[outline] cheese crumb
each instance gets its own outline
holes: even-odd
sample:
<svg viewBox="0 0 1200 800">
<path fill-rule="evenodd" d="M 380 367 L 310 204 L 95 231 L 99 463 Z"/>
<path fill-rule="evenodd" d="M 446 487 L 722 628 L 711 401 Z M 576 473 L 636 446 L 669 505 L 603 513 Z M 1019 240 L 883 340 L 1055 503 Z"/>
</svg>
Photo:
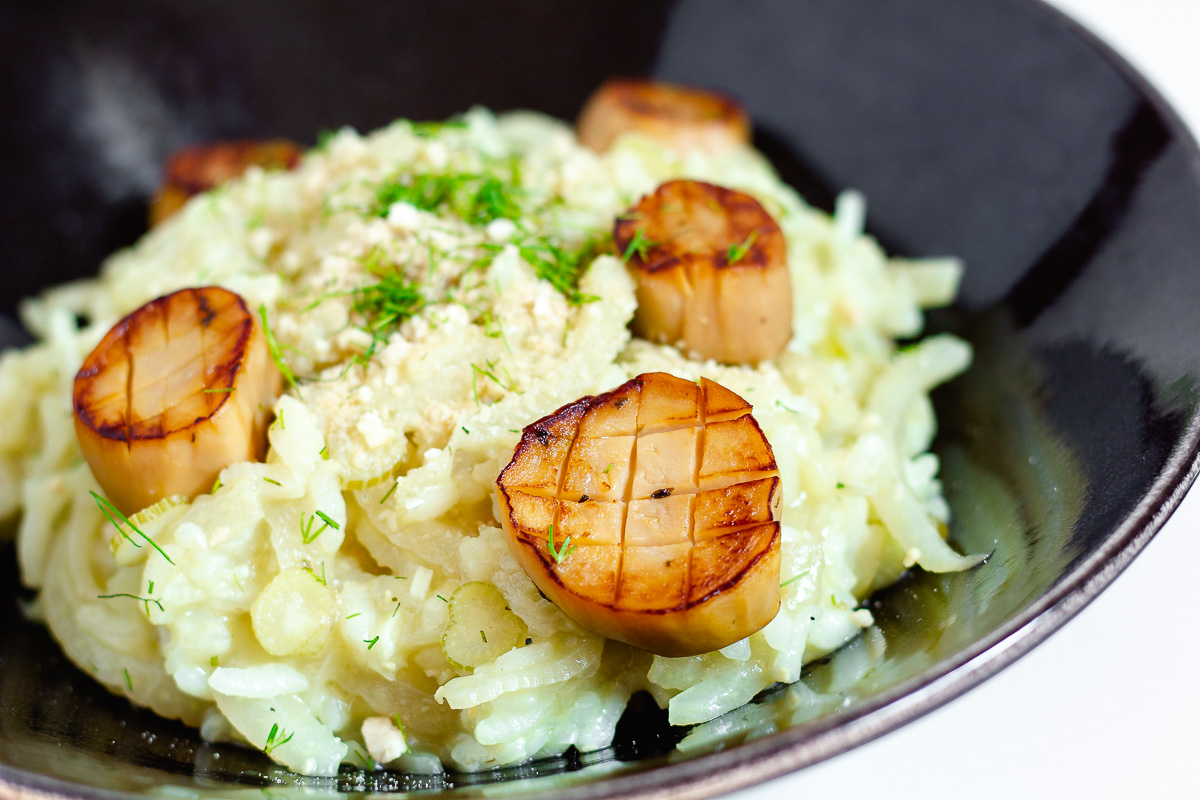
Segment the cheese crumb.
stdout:
<svg viewBox="0 0 1200 800">
<path fill-rule="evenodd" d="M 850 621 L 859 628 L 867 628 L 874 624 L 874 618 L 870 611 L 864 608 L 860 608 L 850 614 Z"/>
<path fill-rule="evenodd" d="M 408 751 L 407 743 L 404 735 L 388 717 L 378 716 L 365 718 L 361 729 L 364 743 L 370 756 L 377 762 L 385 764 L 394 760 Z"/>
<path fill-rule="evenodd" d="M 374 450 L 388 443 L 394 436 L 394 431 L 383 422 L 379 415 L 371 411 L 364 413 L 360 420 L 356 424 L 355 428 L 362 437 L 368 448 Z"/>
</svg>

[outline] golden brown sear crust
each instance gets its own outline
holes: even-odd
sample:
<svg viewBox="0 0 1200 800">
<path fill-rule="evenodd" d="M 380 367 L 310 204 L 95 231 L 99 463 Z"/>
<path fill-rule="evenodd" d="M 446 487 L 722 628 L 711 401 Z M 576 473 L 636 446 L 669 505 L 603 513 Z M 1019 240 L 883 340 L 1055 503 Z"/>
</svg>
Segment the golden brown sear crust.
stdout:
<svg viewBox="0 0 1200 800">
<path fill-rule="evenodd" d="M 663 184 L 614 222 L 614 241 L 636 282 L 638 306 L 633 323 L 634 333 L 648 339 L 676 345 L 690 356 L 730 363 L 757 362 L 780 354 L 792 335 L 792 294 L 785 239 L 777 223 L 757 200 L 741 192 L 700 181 L 674 180 Z"/>
<path fill-rule="evenodd" d="M 719 93 L 658 81 L 615 77 L 605 82 L 591 96 L 580 113 L 577 123 L 577 135 L 582 144 L 598 151 L 606 151 L 620 134 L 637 132 L 680 150 L 697 149 L 711 153 L 750 142 L 750 120 L 740 104 L 731 97 Z"/>
<path fill-rule="evenodd" d="M 187 288 L 149 302 L 117 323 L 86 358 L 74 381 L 73 402 L 76 432 L 85 457 L 106 494 L 124 513 L 131 513 L 167 496 L 193 496 L 210 488 L 223 467 L 238 461 L 259 460 L 265 447 L 265 424 L 268 411 L 280 389 L 281 377 L 272 364 L 259 323 L 239 295 L 219 287 Z"/>
<path fill-rule="evenodd" d="M 773 452 L 742 398 L 705 378 L 698 384 L 663 373 L 647 373 L 605 394 L 576 401 L 525 428 L 512 460 L 497 479 L 497 502 L 512 551 L 539 588 L 576 622 L 596 632 L 666 656 L 689 655 L 718 649 L 748 636 L 771 620 L 779 608 L 779 479 Z"/>
<path fill-rule="evenodd" d="M 163 185 L 152 200 L 149 211 L 149 222 L 152 227 L 160 223 L 180 209 L 192 196 L 204 192 L 241 175 L 251 166 L 258 166 L 264 169 L 293 169 L 298 165 L 303 153 L 302 149 L 293 142 L 279 139 L 266 141 L 246 140 L 229 141 L 188 147 L 173 153 L 166 165 Z"/>
</svg>

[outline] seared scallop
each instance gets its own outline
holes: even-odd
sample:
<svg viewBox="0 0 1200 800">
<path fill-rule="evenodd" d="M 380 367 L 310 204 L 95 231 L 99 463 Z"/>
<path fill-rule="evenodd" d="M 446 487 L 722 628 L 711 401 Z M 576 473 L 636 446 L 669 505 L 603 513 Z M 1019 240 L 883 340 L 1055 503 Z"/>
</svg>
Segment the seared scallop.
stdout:
<svg viewBox="0 0 1200 800">
<path fill-rule="evenodd" d="M 772 450 L 742 397 L 706 378 L 698 384 L 663 373 L 640 375 L 607 394 L 585 397 L 526 427 L 511 461 L 497 479 L 499 515 L 513 553 L 539 589 L 580 625 L 602 635 L 665 656 L 688 656 L 722 648 L 759 630 L 776 615 L 780 602 L 780 483 Z"/>
<path fill-rule="evenodd" d="M 299 162 L 303 151 L 295 143 L 285 140 L 229 141 L 189 147 L 175 152 L 167 162 L 163 184 L 151 202 L 149 213 L 150 226 L 155 226 L 179 210 L 192 196 L 204 192 L 241 175 L 252 165 L 268 169 L 293 169 Z"/>
<path fill-rule="evenodd" d="M 73 396 L 75 427 L 83 454 L 108 498 L 127 515 L 172 495 L 192 497 L 211 488 L 221 469 L 233 463 L 261 459 L 265 448 L 266 419 L 281 388 L 281 377 L 271 360 L 262 328 L 239 295 L 219 287 L 187 288 L 149 302 L 118 322 L 88 356 L 75 378 Z"/>
<path fill-rule="evenodd" d="M 638 306 L 633 323 L 634 333 L 648 339 L 676 345 L 691 357 L 734 363 L 758 362 L 781 353 L 792 335 L 792 295 L 785 240 L 777 223 L 756 199 L 744 193 L 700 181 L 677 180 L 664 183 L 614 223 L 614 240 L 636 282 Z"/>
<path fill-rule="evenodd" d="M 747 143 L 750 137 L 750 124 L 745 112 L 736 100 L 721 94 L 659 81 L 632 79 L 611 79 L 602 84 L 587 101 L 577 121 L 577 134 L 581 143 L 598 151 L 606 151 L 620 134 L 636 132 L 680 150 L 695 149 L 712 152 Z"/>
</svg>

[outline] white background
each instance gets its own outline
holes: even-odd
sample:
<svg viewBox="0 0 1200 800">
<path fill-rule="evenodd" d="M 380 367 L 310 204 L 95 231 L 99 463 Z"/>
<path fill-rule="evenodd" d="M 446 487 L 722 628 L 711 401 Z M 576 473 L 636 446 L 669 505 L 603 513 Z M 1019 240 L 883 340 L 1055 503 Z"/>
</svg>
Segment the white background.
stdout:
<svg viewBox="0 0 1200 800">
<path fill-rule="evenodd" d="M 1192 491 L 1162 530 L 1122 576 L 1078 616 L 1019 662 L 945 707 L 874 742 L 803 771 L 733 795 L 732 800 L 793 800 L 797 798 L 971 798 L 1200 798 L 1200 581 L 1196 577 L 1200 561 L 1200 489 Z M 1200 131 L 1200 0 L 1051 0 L 1115 48 L 1157 87 L 1195 131 Z"/>
</svg>

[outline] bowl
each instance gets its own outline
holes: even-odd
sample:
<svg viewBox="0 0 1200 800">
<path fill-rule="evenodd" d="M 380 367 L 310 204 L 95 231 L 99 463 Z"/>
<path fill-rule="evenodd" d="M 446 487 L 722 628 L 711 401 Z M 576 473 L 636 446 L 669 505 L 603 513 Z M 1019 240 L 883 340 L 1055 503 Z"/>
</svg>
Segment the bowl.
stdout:
<svg viewBox="0 0 1200 800">
<path fill-rule="evenodd" d="M 877 625 L 810 669 L 801 683 L 771 689 L 740 710 L 690 730 L 672 729 L 648 697 L 633 698 L 612 747 L 485 773 L 420 776 L 346 769 L 335 779 L 303 779 L 236 745 L 206 743 L 197 733 L 111 696 L 68 663 L 44 629 L 26 620 L 11 547 L 0 555 L 9 624 L 0 636 L 0 797 L 207 797 L 400 791 L 455 798 L 515 794 L 567 798 L 713 796 L 794 770 L 879 736 L 957 696 L 1019 657 L 1067 621 L 1116 577 L 1157 531 L 1196 476 L 1200 325 L 1191 300 L 1200 294 L 1200 153 L 1180 122 L 1151 88 L 1107 48 L 1056 12 L 1029 0 L 913 0 L 884 4 L 810 2 L 580 2 L 549 7 L 531 2 L 340 4 L 301 0 L 288 4 L 118 0 L 100 5 L 70 1 L 0 10 L 0 93 L 8 113 L 0 132 L 0 258 L 9 290 L 0 305 L 0 341 L 14 345 L 24 339 L 12 313 L 20 297 L 96 269 L 104 255 L 138 237 L 166 154 L 192 141 L 281 135 L 303 141 L 345 123 L 366 131 L 399 116 L 440 119 L 477 103 L 497 108 L 532 108 L 570 119 L 593 87 L 610 74 L 647 74 L 725 90 L 744 99 L 756 125 L 756 143 L 812 204 L 827 208 L 843 186 L 866 193 L 869 229 L 890 251 L 908 256 L 958 254 L 968 265 L 958 306 L 930 317 L 930 328 L 957 332 L 977 348 L 973 369 L 935 395 L 941 429 L 935 446 L 954 516 L 952 538 L 964 552 L 990 552 L 985 566 L 946 576 L 914 572 L 870 601 Z"/>
</svg>

